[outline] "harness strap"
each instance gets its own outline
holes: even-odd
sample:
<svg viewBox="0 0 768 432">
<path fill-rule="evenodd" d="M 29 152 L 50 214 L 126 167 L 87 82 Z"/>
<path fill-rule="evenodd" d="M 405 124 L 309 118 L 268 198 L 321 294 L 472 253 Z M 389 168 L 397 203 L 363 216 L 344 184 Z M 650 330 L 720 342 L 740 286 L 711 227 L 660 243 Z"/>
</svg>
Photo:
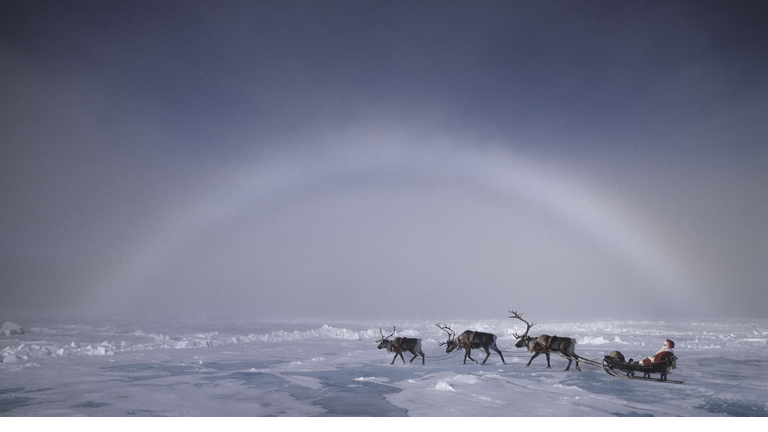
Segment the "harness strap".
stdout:
<svg viewBox="0 0 768 432">
<path fill-rule="evenodd" d="M 473 343 L 472 342 L 476 333 L 474 330 L 466 342 L 464 340 L 462 346 L 466 349 L 473 349 L 474 347 Z"/>
<path fill-rule="evenodd" d="M 538 341 L 538 339 L 535 340 L 533 348 L 535 350 L 546 351 L 550 351 L 551 349 L 551 345 L 554 340 L 557 336 L 550 336 L 545 345 Z"/>
<path fill-rule="evenodd" d="M 549 350 L 551 345 L 553 341 L 556 337 L 557 336 L 550 336 L 547 343 L 546 348 L 548 350 Z"/>
</svg>

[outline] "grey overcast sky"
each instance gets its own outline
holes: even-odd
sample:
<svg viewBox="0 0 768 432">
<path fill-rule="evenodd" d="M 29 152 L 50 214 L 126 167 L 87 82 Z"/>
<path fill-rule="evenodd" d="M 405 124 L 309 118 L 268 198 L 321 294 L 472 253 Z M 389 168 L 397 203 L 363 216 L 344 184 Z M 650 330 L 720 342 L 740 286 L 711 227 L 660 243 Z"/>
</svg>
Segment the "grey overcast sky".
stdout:
<svg viewBox="0 0 768 432">
<path fill-rule="evenodd" d="M 0 9 L 0 321 L 5 316 L 226 318 L 457 319 L 506 318 L 508 308 L 523 311 L 532 319 L 768 317 L 768 1 L 137 1 L 111 2 L 3 0 Z"/>
</svg>

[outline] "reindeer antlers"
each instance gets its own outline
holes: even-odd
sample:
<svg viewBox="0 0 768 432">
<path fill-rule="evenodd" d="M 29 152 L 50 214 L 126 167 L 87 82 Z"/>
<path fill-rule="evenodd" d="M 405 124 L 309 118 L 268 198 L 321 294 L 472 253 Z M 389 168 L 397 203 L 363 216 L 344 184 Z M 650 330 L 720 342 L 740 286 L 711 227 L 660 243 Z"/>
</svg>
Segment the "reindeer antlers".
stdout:
<svg viewBox="0 0 768 432">
<path fill-rule="evenodd" d="M 377 342 L 386 340 L 393 336 L 396 331 L 396 326 L 393 326 L 393 332 L 389 335 L 385 337 L 381 328 L 380 329 L 380 333 L 383 339 L 377 340 Z"/>
<path fill-rule="evenodd" d="M 525 336 L 527 336 L 528 332 L 535 324 L 536 323 L 530 323 L 522 318 L 523 313 L 518 313 L 515 311 L 509 310 L 508 312 L 512 314 L 514 314 L 508 318 L 515 318 L 520 320 L 526 324 L 527 326 L 525 333 L 521 336 L 515 333 L 512 335 L 516 338 L 519 339 Z"/>
<path fill-rule="evenodd" d="M 455 332 L 449 327 L 451 326 L 444 326 L 438 323 L 437 322 L 436 326 L 444 331 L 445 331 L 451 336 L 455 335 Z"/>
<path fill-rule="evenodd" d="M 455 332 L 449 327 L 451 326 L 443 326 L 438 323 L 437 322 L 436 326 L 441 329 L 447 333 L 448 333 L 448 342 L 439 342 L 439 346 L 445 345 L 453 339 L 455 338 Z"/>
</svg>

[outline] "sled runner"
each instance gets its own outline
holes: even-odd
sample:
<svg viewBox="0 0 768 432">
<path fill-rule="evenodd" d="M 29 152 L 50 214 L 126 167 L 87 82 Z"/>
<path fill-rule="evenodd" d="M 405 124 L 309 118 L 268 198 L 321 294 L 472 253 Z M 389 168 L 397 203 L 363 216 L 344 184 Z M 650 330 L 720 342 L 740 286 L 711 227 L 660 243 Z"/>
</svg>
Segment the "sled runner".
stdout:
<svg viewBox="0 0 768 432">
<path fill-rule="evenodd" d="M 603 363 L 603 369 L 609 374 L 613 376 L 624 378 L 654 381 L 680 384 L 684 382 L 680 381 L 666 379 L 671 370 L 675 368 L 677 357 L 674 356 L 656 363 L 646 364 L 641 364 L 630 362 L 626 362 L 623 355 L 619 351 L 614 351 L 609 355 L 604 356 Z M 650 374 L 659 374 L 659 377 L 654 377 Z"/>
</svg>

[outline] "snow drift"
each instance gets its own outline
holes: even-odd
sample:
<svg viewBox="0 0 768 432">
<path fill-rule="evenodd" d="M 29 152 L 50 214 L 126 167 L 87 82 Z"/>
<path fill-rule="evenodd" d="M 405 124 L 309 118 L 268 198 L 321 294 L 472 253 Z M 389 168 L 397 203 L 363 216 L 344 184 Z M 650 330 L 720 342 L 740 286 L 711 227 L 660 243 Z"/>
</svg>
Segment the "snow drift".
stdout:
<svg viewBox="0 0 768 432">
<path fill-rule="evenodd" d="M 567 361 L 553 354 L 552 369 L 546 369 L 546 360 L 538 357 L 528 369 L 524 367 L 531 354 L 514 347 L 515 323 L 502 321 L 452 322 L 453 328 L 493 332 L 508 362 L 505 366 L 494 352 L 485 366 L 459 364 L 461 357 L 446 353 L 438 344 L 444 337 L 432 322 L 386 323 L 157 322 L 77 324 L 23 322 L 25 331 L 3 333 L 0 343 L 0 416 L 490 416 L 768 416 L 765 380 L 754 379 L 768 372 L 768 321 L 692 322 L 639 322 L 539 323 L 537 331 L 571 337 L 578 341 L 576 353 L 594 361 L 616 349 L 636 358 L 657 352 L 666 337 L 675 340 L 678 364 L 670 379 L 685 381 L 682 385 L 623 380 L 609 376 L 601 368 L 582 366 L 583 372 L 562 372 Z M 422 338 L 427 365 L 389 365 L 391 355 L 375 348 L 380 328 L 397 324 L 398 334 Z"/>
</svg>

